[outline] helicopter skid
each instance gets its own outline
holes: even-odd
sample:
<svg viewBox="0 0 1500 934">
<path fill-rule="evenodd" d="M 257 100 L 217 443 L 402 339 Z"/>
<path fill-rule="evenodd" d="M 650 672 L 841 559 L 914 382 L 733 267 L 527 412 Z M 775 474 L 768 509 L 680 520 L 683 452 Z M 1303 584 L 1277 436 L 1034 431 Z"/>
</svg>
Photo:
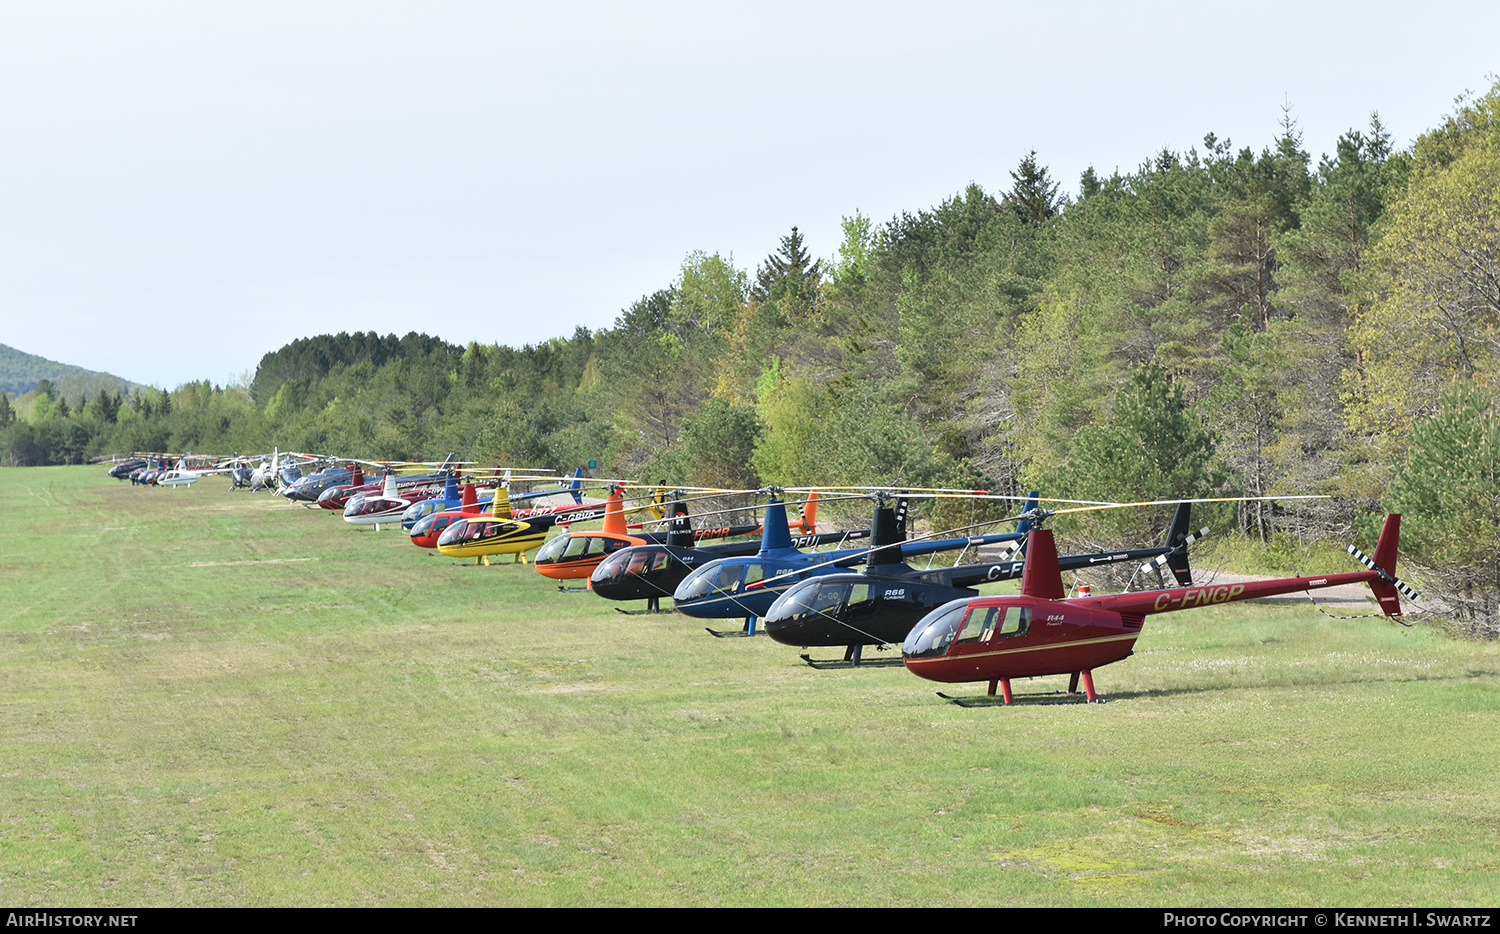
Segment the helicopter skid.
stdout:
<svg viewBox="0 0 1500 934">
<path fill-rule="evenodd" d="M 751 631 L 747 630 L 727 631 L 721 631 L 710 628 L 704 630 L 717 638 L 747 638 L 762 635 L 760 630 Z"/>
<path fill-rule="evenodd" d="M 808 666 L 816 670 L 833 670 L 863 668 L 876 668 L 899 667 L 904 664 L 904 660 L 899 658 L 893 658 L 869 660 L 847 658 L 843 659 L 814 659 L 804 653 L 799 656 Z"/>
<path fill-rule="evenodd" d="M 1099 704 L 1108 703 L 1107 699 L 1102 697 L 1091 700 L 1081 693 L 1073 692 L 1053 691 L 1031 693 L 1023 695 L 1013 695 L 1012 700 L 1006 700 L 1003 696 L 987 694 L 963 697 L 949 695 L 942 692 L 936 692 L 938 696 L 958 706 L 966 708 L 980 708 L 1016 706 L 1016 701 L 1023 697 L 1036 699 L 1030 702 L 1036 705 L 1090 703 Z"/>
<path fill-rule="evenodd" d="M 615 607 L 616 611 L 624 615 L 630 616 L 641 615 L 655 615 L 670 614 L 676 611 L 672 609 L 659 609 L 629 610 L 619 607 Z"/>
</svg>

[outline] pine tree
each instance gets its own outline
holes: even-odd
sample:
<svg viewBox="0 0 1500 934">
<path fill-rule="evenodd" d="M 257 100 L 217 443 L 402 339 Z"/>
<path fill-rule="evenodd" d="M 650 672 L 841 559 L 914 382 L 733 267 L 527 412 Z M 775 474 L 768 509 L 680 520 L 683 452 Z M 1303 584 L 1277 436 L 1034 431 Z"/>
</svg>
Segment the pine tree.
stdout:
<svg viewBox="0 0 1500 934">
<path fill-rule="evenodd" d="M 807 296 L 809 287 L 814 293 L 823 276 L 821 261 L 814 261 L 803 245 L 803 239 L 798 228 L 793 226 L 789 235 L 782 238 L 779 250 L 768 256 L 766 260 L 757 270 L 756 280 L 751 292 L 753 299 L 763 302 L 781 291 L 778 286 L 790 286 L 787 290 L 799 296 Z"/>
<path fill-rule="evenodd" d="M 1060 184 L 1050 179 L 1047 168 L 1037 164 L 1036 153 L 1033 149 L 1021 161 L 1016 171 L 1009 173 L 1015 185 L 1010 192 L 1004 195 L 1004 201 L 1011 206 L 1022 220 L 1034 226 L 1039 226 L 1058 214 L 1063 202 L 1058 193 Z"/>
<path fill-rule="evenodd" d="M 1424 589 L 1471 635 L 1500 636 L 1500 418 L 1493 395 L 1475 383 L 1465 379 L 1451 386 L 1443 395 L 1435 413 L 1413 425 L 1409 453 L 1384 502 L 1388 510 L 1404 515 L 1402 551 L 1427 572 Z"/>
</svg>

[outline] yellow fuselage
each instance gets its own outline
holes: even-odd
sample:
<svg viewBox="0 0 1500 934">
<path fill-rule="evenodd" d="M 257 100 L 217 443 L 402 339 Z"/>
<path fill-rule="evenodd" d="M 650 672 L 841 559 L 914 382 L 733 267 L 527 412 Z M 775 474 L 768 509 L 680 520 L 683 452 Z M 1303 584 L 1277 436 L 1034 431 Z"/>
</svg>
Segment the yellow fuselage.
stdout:
<svg viewBox="0 0 1500 934">
<path fill-rule="evenodd" d="M 438 551 L 445 555 L 464 558 L 471 557 L 480 558 L 494 555 L 511 554 L 521 556 L 528 551 L 539 547 L 545 542 L 550 524 L 539 527 L 522 520 L 505 520 L 477 521 L 470 519 L 471 526 L 478 525 L 481 530 L 478 535 L 470 534 L 463 535 L 459 540 L 446 544 L 439 542 Z"/>
</svg>

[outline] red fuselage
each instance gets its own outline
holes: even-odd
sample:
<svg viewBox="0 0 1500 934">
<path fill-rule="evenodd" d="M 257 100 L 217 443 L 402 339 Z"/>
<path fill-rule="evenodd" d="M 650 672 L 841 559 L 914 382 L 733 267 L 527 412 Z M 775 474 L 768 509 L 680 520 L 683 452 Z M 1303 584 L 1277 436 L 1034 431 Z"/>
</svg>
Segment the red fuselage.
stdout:
<svg viewBox="0 0 1500 934">
<path fill-rule="evenodd" d="M 1093 669 L 1129 657 L 1148 615 L 1351 583 L 1366 583 L 1378 578 L 1374 572 L 1357 573 L 1234 584 L 1193 587 L 1066 600 L 1050 600 L 1024 596 L 979 597 L 950 604 L 920 621 L 904 647 L 907 668 L 926 679 L 944 682 L 986 681 L 1068 673 Z M 919 645 L 926 624 L 926 641 Z"/>
</svg>

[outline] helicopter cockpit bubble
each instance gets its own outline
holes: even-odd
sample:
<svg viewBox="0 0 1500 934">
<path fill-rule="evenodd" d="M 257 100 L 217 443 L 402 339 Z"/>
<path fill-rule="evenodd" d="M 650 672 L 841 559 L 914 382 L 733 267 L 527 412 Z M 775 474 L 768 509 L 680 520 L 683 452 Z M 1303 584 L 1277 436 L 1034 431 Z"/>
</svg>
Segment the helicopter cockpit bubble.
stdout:
<svg viewBox="0 0 1500 934">
<path fill-rule="evenodd" d="M 547 542 L 538 552 L 534 559 L 534 564 L 543 565 L 579 561 L 592 558 L 628 547 L 632 542 L 621 538 L 597 534 L 581 535 L 559 535 Z"/>
<path fill-rule="evenodd" d="M 628 577 L 650 577 L 665 569 L 674 559 L 663 546 L 637 545 L 628 549 L 614 550 L 599 564 L 591 575 L 593 583 L 619 582 Z M 684 559 L 675 559 L 679 564 L 691 557 Z"/>
<path fill-rule="evenodd" d="M 764 617 L 764 622 L 768 623 L 772 620 L 792 623 L 821 618 L 850 602 L 852 589 L 857 586 L 862 590 L 859 596 L 861 602 L 868 599 L 869 585 L 847 581 L 829 581 L 814 579 L 796 585 L 781 596 Z"/>
<path fill-rule="evenodd" d="M 438 541 L 439 547 L 455 545 L 468 541 L 480 539 L 485 533 L 487 523 L 471 523 L 464 519 L 456 521 L 443 531 Z"/>
<path fill-rule="evenodd" d="M 591 575 L 591 580 L 596 583 L 614 579 L 624 574 L 631 558 L 631 554 L 621 551 L 607 557 L 599 564 Z M 538 553 L 538 560 L 542 556 Z"/>
<path fill-rule="evenodd" d="M 764 564 L 746 564 L 735 562 L 712 562 L 687 577 L 675 592 L 674 599 L 678 603 L 709 597 L 733 596 L 741 592 L 747 587 L 764 579 L 766 568 Z"/>
</svg>

